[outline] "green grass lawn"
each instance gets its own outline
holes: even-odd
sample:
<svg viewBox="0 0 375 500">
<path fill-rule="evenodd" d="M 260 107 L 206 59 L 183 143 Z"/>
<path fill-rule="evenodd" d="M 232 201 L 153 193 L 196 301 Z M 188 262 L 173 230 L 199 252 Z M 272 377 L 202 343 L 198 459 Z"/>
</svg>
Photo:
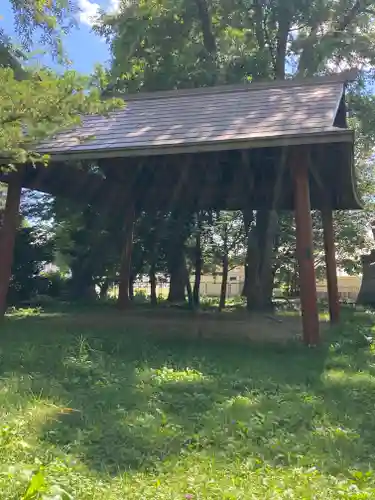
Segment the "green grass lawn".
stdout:
<svg viewBox="0 0 375 500">
<path fill-rule="evenodd" d="M 370 314 L 356 314 L 348 312 L 344 323 L 320 348 L 309 349 L 297 344 L 285 346 L 239 346 L 207 342 L 154 342 L 143 340 L 138 332 L 111 325 L 108 315 L 86 327 L 83 322 L 63 321 L 57 316 L 9 317 L 1 327 L 0 344 L 0 500 L 50 498 L 56 499 L 151 500 L 260 499 L 375 499 L 375 351 L 370 339 L 375 318 Z"/>
</svg>

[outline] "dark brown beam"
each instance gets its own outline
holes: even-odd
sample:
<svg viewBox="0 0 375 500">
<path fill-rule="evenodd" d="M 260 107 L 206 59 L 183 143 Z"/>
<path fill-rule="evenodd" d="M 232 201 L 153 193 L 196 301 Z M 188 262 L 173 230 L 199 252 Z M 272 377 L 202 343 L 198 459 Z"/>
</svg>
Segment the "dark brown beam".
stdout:
<svg viewBox="0 0 375 500">
<path fill-rule="evenodd" d="M 292 150 L 290 159 L 294 183 L 295 209 L 297 255 L 299 266 L 301 307 L 302 311 L 303 335 L 304 342 L 308 345 L 316 345 L 320 341 L 315 270 L 314 266 L 312 224 L 309 187 L 308 163 L 309 161 L 309 150 L 304 147 L 297 147 Z"/>
<path fill-rule="evenodd" d="M 322 210 L 322 219 L 324 238 L 327 284 L 330 319 L 331 323 L 334 324 L 339 323 L 340 313 L 339 297 L 338 290 L 337 269 L 335 251 L 334 239 L 333 216 L 332 210 L 328 207 Z"/>
<path fill-rule="evenodd" d="M 16 172 L 9 175 L 6 203 L 2 219 L 2 224 L 0 228 L 0 317 L 5 314 L 7 297 L 12 268 L 14 248 L 17 227 L 19 222 L 19 210 L 22 186 L 22 180 L 20 172 Z"/>
</svg>

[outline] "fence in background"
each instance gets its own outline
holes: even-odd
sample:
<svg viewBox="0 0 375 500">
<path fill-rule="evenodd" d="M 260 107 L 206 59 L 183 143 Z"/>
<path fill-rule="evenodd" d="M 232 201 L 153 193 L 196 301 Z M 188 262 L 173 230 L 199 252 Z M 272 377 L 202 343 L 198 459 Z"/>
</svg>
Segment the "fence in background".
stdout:
<svg viewBox="0 0 375 500">
<path fill-rule="evenodd" d="M 361 279 L 357 277 L 350 277 L 340 278 L 339 276 L 338 281 L 340 299 L 345 300 L 356 300 L 358 295 L 361 283 Z M 203 297 L 220 297 L 221 283 L 219 279 L 217 280 L 202 280 L 200 288 L 200 295 Z M 227 298 L 233 298 L 241 295 L 243 288 L 243 281 L 228 281 L 226 293 Z M 149 297 L 151 290 L 148 282 L 137 281 L 134 285 L 134 289 L 135 293 L 141 293 Z M 169 291 L 169 282 L 158 282 L 156 292 L 157 296 L 167 298 Z M 327 286 L 325 281 L 317 282 L 317 293 L 319 299 L 327 299 Z M 111 290 L 111 295 L 115 297 L 118 295 L 118 287 L 116 284 Z M 274 292 L 277 297 L 283 294 L 281 290 L 276 289 Z"/>
<path fill-rule="evenodd" d="M 220 297 L 221 284 L 219 280 L 217 281 L 205 281 L 201 283 L 200 290 L 200 295 L 203 297 Z M 237 297 L 241 295 L 243 287 L 243 282 L 238 282 L 234 283 L 228 282 L 226 293 L 227 298 Z M 149 296 L 151 292 L 150 283 L 138 281 L 134 283 L 134 293 L 142 294 Z M 169 282 L 164 283 L 158 283 L 156 289 L 156 295 L 159 297 L 167 298 L 169 291 Z M 110 295 L 114 297 L 118 297 L 118 285 L 115 285 L 111 288 Z"/>
</svg>

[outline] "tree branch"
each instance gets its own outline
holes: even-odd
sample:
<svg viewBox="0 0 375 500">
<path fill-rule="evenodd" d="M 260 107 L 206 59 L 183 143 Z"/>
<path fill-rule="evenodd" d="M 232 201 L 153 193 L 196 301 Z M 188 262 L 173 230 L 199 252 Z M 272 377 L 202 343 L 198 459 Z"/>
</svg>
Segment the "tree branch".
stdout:
<svg viewBox="0 0 375 500">
<path fill-rule="evenodd" d="M 257 41 L 260 49 L 263 50 L 265 47 L 266 41 L 265 43 L 264 21 L 263 14 L 263 10 L 260 4 L 259 0 L 254 0 L 254 6 L 253 4 L 254 9 L 255 31 Z"/>
<path fill-rule="evenodd" d="M 311 62 L 315 43 L 317 39 L 317 35 L 319 27 L 321 26 L 321 21 L 312 26 L 308 37 L 304 40 L 302 46 L 304 47 L 300 56 L 297 74 L 299 75 L 303 75 L 307 72 L 309 65 Z"/>
<path fill-rule="evenodd" d="M 25 117 L 25 113 L 19 114 L 10 115 L 6 118 L 2 119 L 0 123 L 1 127 L 6 126 L 4 125 L 9 125 L 13 123 L 17 122 L 21 120 Z"/>
<path fill-rule="evenodd" d="M 341 32 L 345 30 L 354 20 L 359 13 L 364 9 L 371 5 L 372 1 L 366 0 L 356 0 L 353 6 L 341 20 L 337 23 L 335 27 L 334 32 Z"/>
<path fill-rule="evenodd" d="M 309 62 L 313 60 L 311 57 L 314 46 L 317 43 L 321 44 L 325 40 L 332 38 L 336 38 L 350 26 L 359 14 L 366 11 L 368 7 L 370 7 L 374 0 L 356 0 L 354 4 L 339 21 L 333 24 L 332 29 L 325 34 L 319 39 L 318 34 L 318 29 L 324 21 L 320 21 L 313 26 L 309 35 L 303 42 L 302 47 L 303 50 L 300 57 L 298 72 L 299 76 L 306 73 L 313 73 L 317 68 L 317 63 L 314 68 L 309 68 Z"/>
<path fill-rule="evenodd" d="M 275 49 L 271 41 L 271 39 L 268 32 L 267 25 L 267 17 L 263 15 L 263 28 L 265 43 L 265 45 L 267 45 L 270 55 L 272 63 L 273 64 L 275 73 L 276 73 L 276 64 Z"/>
</svg>

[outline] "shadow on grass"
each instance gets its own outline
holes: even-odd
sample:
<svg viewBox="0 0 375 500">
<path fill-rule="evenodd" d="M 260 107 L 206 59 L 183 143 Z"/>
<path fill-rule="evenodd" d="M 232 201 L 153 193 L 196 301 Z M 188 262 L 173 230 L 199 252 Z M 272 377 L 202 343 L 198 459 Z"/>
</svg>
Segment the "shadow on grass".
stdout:
<svg viewBox="0 0 375 500">
<path fill-rule="evenodd" d="M 43 428 L 40 439 L 80 459 L 92 469 L 116 474 L 122 471 L 155 469 L 166 463 L 172 464 L 183 457 L 204 455 L 232 460 L 246 460 L 278 466 L 315 467 L 325 472 L 336 474 L 350 468 L 363 467 L 372 459 L 375 442 L 375 423 L 372 418 L 375 396 L 375 378 L 372 373 L 371 347 L 365 337 L 373 321 L 367 317 L 353 318 L 351 313 L 342 327 L 318 349 L 309 349 L 297 344 L 286 346 L 235 346 L 228 344 L 213 344 L 207 341 L 191 343 L 185 341 L 153 342 L 119 331 L 61 326 L 54 322 L 55 331 L 48 331 L 48 321 L 41 322 L 29 320 L 8 323 L 1 341 L 2 354 L 1 371 L 4 378 L 11 372 L 18 375 L 29 374 L 27 386 L 20 384 L 19 391 L 40 394 L 64 407 L 70 407 L 77 411 L 60 413 Z"/>
</svg>

